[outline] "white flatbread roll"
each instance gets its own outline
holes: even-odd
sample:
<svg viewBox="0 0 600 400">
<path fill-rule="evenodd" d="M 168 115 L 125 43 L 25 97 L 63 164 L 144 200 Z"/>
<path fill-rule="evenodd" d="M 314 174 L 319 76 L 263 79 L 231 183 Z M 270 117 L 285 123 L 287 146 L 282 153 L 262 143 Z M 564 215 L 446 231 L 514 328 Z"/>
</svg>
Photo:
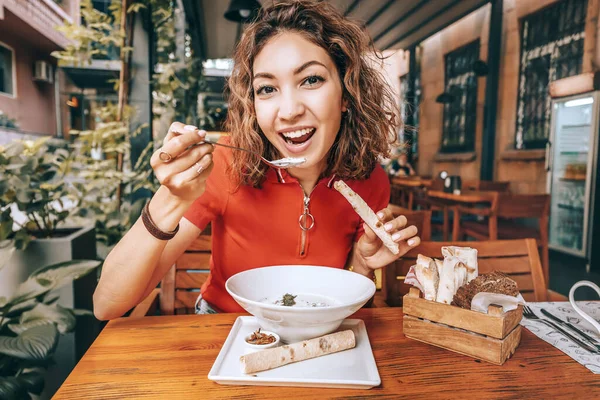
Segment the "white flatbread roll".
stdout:
<svg viewBox="0 0 600 400">
<path fill-rule="evenodd" d="M 375 213 L 361 197 L 355 192 L 343 181 L 336 181 L 333 187 L 343 195 L 357 213 L 382 241 L 383 243 L 393 254 L 397 255 L 400 253 L 397 243 L 393 241 L 391 234 L 384 229 L 383 224 L 378 218 Z"/>
<path fill-rule="evenodd" d="M 424 297 L 426 300 L 436 301 L 439 282 L 439 273 L 435 261 L 428 257 L 419 254 L 417 258 L 417 263 L 414 268 L 415 273 L 419 282 L 420 282 L 423 289 Z"/>
<path fill-rule="evenodd" d="M 447 304 L 451 304 L 454 295 L 460 286 L 456 286 L 464 278 L 466 278 L 466 268 L 462 262 L 456 257 L 445 257 L 443 262 L 442 271 L 440 278 L 436 301 Z M 457 273 L 461 274 L 458 278 L 454 275 Z"/>
<path fill-rule="evenodd" d="M 446 247 L 442 247 L 442 254 L 446 257 L 456 257 L 465 264 L 466 268 L 468 269 L 467 274 L 467 283 L 473 279 L 478 276 L 478 265 L 477 256 L 478 254 L 477 250 L 469 247 L 448 246 Z"/>
<path fill-rule="evenodd" d="M 272 369 L 295 362 L 301 361 L 337 352 L 353 348 L 356 346 L 355 336 L 353 330 L 346 330 L 338 332 L 304 341 L 251 353 L 240 357 L 243 372 L 247 374 Z"/>
<path fill-rule="evenodd" d="M 455 264 L 454 275 L 454 283 L 455 293 L 462 286 L 468 283 L 468 269 L 464 262 L 459 261 Z M 459 260 L 457 256 L 458 261 Z"/>
<path fill-rule="evenodd" d="M 438 276 L 441 276 L 443 265 L 443 261 L 436 259 L 434 259 L 438 272 Z"/>
</svg>

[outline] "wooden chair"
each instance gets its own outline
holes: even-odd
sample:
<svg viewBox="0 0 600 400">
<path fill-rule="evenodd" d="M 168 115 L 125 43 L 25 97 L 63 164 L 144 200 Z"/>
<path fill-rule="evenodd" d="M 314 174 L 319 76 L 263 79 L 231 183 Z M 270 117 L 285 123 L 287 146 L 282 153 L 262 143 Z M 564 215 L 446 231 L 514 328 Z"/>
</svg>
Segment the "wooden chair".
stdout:
<svg viewBox="0 0 600 400">
<path fill-rule="evenodd" d="M 441 221 L 437 217 L 431 221 L 432 230 L 435 226 L 436 231 L 441 231 L 443 240 L 448 240 L 448 236 L 450 228 L 450 218 L 447 205 L 432 198 L 427 195 L 428 190 L 437 191 L 444 191 L 444 181 L 438 178 L 436 178 L 431 180 L 430 188 L 421 188 L 415 189 L 414 196 L 414 207 L 423 210 L 429 210 L 433 212 L 441 212 Z"/>
<path fill-rule="evenodd" d="M 394 216 L 404 215 L 407 219 L 407 226 L 413 225 L 417 227 L 419 236 L 422 241 L 431 241 L 431 210 L 422 210 L 416 211 L 407 209 L 393 204 L 389 204 L 388 207 L 392 212 Z M 384 272 L 381 270 L 377 270 L 376 274 L 378 281 L 382 283 L 380 285 L 381 291 L 376 296 L 376 300 L 379 299 L 379 306 L 387 305 L 389 283 Z M 384 271 L 389 268 L 393 268 L 398 261 L 382 269 Z"/>
<path fill-rule="evenodd" d="M 547 289 L 541 265 L 535 239 L 518 239 L 516 240 L 507 240 L 472 242 L 422 242 L 420 246 L 412 250 L 393 265 L 385 269 L 386 280 L 389 282 L 386 301 L 391 306 L 402 306 L 402 298 L 409 290 L 411 286 L 404 283 L 404 279 L 410 267 L 416 263 L 417 254 L 421 254 L 434 258 L 442 259 L 441 246 L 454 246 L 471 247 L 478 250 L 478 259 L 479 273 L 484 274 L 495 270 L 503 272 L 516 282 L 522 295 L 526 301 L 566 301 L 566 297 Z"/>
<path fill-rule="evenodd" d="M 191 314 L 195 312 L 195 303 L 201 287 L 208 278 L 212 241 L 211 235 L 203 232 L 178 259 L 161 281 L 160 288 L 154 289 L 150 295 L 133 309 L 129 317 L 139 317 L 149 315 L 156 315 L 158 310 L 160 315 Z"/>
<path fill-rule="evenodd" d="M 517 239 L 532 238 L 536 240 L 542 256 L 542 263 L 545 281 L 549 283 L 549 266 L 548 233 L 550 198 L 548 194 L 530 195 L 515 195 L 507 193 L 495 193 L 489 208 L 471 208 L 459 206 L 455 208 L 455 218 L 453 227 L 454 237 L 469 236 L 479 240 Z M 525 226 L 514 221 L 518 218 L 538 219 L 538 227 Z M 477 215 L 483 217 L 483 221 L 461 221 L 460 217 L 464 215 Z"/>
<path fill-rule="evenodd" d="M 388 207 L 392 212 L 394 218 L 403 215 L 407 218 L 407 226 L 413 225 L 417 227 L 421 240 L 426 241 L 431 240 L 431 210 L 420 210 L 416 211 L 401 207 L 397 205 L 389 203 Z"/>
</svg>

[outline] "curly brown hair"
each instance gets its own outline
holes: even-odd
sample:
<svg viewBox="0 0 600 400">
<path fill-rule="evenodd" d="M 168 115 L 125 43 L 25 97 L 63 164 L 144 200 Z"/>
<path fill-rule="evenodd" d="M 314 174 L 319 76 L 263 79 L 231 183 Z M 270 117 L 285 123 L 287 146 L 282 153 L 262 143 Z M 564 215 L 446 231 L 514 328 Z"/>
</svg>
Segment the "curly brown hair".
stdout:
<svg viewBox="0 0 600 400">
<path fill-rule="evenodd" d="M 327 176 L 335 174 L 343 179 L 367 179 L 378 162 L 378 156 L 389 157 L 390 147 L 396 140 L 397 114 L 394 98 L 382 75 L 374 67 L 369 55 L 378 55 L 368 34 L 356 23 L 345 18 L 331 5 L 326 2 L 303 0 L 294 0 L 275 3 L 266 9 L 262 9 L 258 17 L 245 31 L 234 52 L 234 67 L 228 83 L 229 107 L 226 126 L 231 135 L 231 144 L 259 152 L 269 160 L 281 157 L 278 151 L 267 139 L 258 125 L 254 107 L 253 76 L 252 68 L 255 58 L 270 39 L 284 32 L 296 32 L 328 52 L 335 64 L 342 84 L 343 96 L 349 110 L 342 119 L 340 129 L 328 156 L 326 169 L 322 175 Z M 233 159 L 230 170 L 239 184 L 260 187 L 268 168 L 252 155 L 240 152 Z"/>
</svg>

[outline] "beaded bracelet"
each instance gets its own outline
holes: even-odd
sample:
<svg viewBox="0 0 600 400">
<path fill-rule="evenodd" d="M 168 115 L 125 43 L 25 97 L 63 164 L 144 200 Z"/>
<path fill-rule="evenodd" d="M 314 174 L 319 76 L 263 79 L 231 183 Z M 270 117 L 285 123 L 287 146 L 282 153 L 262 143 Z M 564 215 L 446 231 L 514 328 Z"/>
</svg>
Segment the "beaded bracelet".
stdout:
<svg viewBox="0 0 600 400">
<path fill-rule="evenodd" d="M 147 202 L 141 213 L 143 223 L 146 228 L 151 235 L 160 240 L 170 240 L 175 236 L 179 229 L 179 223 L 176 227 L 173 231 L 167 232 L 163 231 L 159 228 L 156 225 L 152 219 L 149 212 L 149 206 L 150 202 Z"/>
</svg>

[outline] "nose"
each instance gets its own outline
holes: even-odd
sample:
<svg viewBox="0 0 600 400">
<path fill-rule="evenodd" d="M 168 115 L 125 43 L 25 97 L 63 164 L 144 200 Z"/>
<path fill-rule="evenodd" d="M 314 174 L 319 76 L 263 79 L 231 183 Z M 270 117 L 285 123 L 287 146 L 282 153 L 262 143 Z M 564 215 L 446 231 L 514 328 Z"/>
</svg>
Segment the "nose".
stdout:
<svg viewBox="0 0 600 400">
<path fill-rule="evenodd" d="M 300 96 L 293 90 L 289 90 L 280 97 L 281 100 L 279 109 L 278 116 L 281 120 L 293 120 L 304 113 L 305 107 L 303 102 Z"/>
</svg>

